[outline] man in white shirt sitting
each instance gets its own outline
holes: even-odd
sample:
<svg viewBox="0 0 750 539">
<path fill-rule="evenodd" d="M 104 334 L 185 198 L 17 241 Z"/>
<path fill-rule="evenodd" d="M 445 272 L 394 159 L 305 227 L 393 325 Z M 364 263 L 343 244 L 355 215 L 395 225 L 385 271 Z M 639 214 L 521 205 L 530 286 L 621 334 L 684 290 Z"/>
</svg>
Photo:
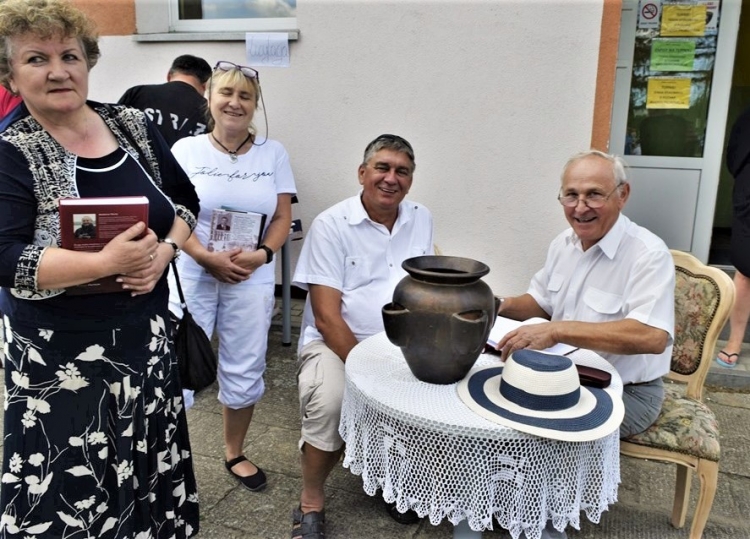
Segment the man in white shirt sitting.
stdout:
<svg viewBox="0 0 750 539">
<path fill-rule="evenodd" d="M 423 205 L 405 200 L 412 183 L 415 164 L 413 149 L 407 141 L 395 135 L 380 135 L 368 145 L 358 172 L 361 193 L 333 206 L 316 217 L 305 239 L 293 280 L 294 284 L 308 291 L 303 317 L 298 348 L 298 384 L 302 426 L 300 443 L 303 484 L 299 507 L 294 510 L 292 538 L 321 539 L 325 537 L 324 488 L 328 475 L 339 460 L 344 442 L 338 432 L 344 388 L 344 364 L 349 353 L 358 342 L 384 330 L 381 307 L 390 302 L 396 285 L 406 274 L 401 265 L 404 260 L 416 256 L 433 254 L 432 219 L 430 211 Z"/>
<path fill-rule="evenodd" d="M 664 394 L 662 378 L 669 371 L 674 331 L 674 299 L 675 271 L 672 257 L 663 241 L 651 232 L 637 225 L 621 213 L 630 195 L 623 159 L 593 150 L 574 155 L 564 167 L 559 199 L 571 228 L 558 235 L 550 245 L 545 265 L 533 278 L 526 294 L 502 300 L 498 314 L 521 321 L 536 316 L 550 319 L 549 323 L 523 326 L 507 334 L 498 344 L 505 358 L 512 351 L 524 348 L 544 349 L 558 343 L 594 350 L 611 363 L 623 379 L 625 415 L 619 434 L 623 438 L 647 429 L 659 416 Z"/>
<path fill-rule="evenodd" d="M 543 350 L 559 343 L 593 350 L 612 363 L 622 379 L 625 415 L 619 430 L 623 438 L 647 429 L 659 416 L 664 396 L 662 377 L 669 371 L 674 331 L 674 300 L 675 270 L 672 257 L 663 241 L 651 232 L 637 225 L 621 213 L 629 197 L 630 191 L 623 159 L 595 150 L 589 150 L 570 157 L 563 170 L 561 187 L 558 197 L 571 228 L 558 235 L 550 245 L 544 267 L 533 277 L 527 293 L 517 297 L 501 299 L 498 315 L 518 320 L 541 317 L 551 322 L 525 325 L 509 332 L 496 344 L 504 359 L 513 351 L 526 348 Z M 542 539 L 562 539 L 567 537 L 566 532 L 556 530 L 550 519 L 542 533 Z"/>
</svg>

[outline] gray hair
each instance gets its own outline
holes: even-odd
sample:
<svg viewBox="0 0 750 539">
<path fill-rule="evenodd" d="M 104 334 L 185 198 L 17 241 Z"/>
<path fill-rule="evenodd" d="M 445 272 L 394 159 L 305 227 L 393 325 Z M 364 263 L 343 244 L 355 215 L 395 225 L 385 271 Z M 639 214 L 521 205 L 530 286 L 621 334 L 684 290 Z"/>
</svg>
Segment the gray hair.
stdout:
<svg viewBox="0 0 750 539">
<path fill-rule="evenodd" d="M 597 157 L 606 160 L 612 165 L 613 179 L 616 186 L 620 186 L 628 182 L 626 170 L 629 167 L 622 157 L 616 155 L 610 154 L 594 149 L 590 149 L 577 153 L 569 158 L 562 170 L 561 181 L 562 182 L 570 166 L 579 161 L 591 157 Z"/>
<path fill-rule="evenodd" d="M 412 174 L 416 167 L 414 151 L 410 143 L 400 136 L 389 134 L 382 134 L 369 143 L 365 150 L 362 165 L 366 165 L 378 151 L 385 149 L 403 153 L 409 158 L 412 164 Z"/>
</svg>

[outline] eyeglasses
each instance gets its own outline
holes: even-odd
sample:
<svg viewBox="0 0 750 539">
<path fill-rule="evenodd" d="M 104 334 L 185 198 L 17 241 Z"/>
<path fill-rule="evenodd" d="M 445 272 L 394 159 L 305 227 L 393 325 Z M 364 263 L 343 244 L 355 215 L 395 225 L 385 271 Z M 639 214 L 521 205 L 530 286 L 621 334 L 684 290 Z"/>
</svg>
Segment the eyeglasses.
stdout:
<svg viewBox="0 0 750 539">
<path fill-rule="evenodd" d="M 214 68 L 214 71 L 219 70 L 227 72 L 235 69 L 240 71 L 246 78 L 253 80 L 259 80 L 258 73 L 255 69 L 247 66 L 243 66 L 227 61 L 218 61 Z"/>
<path fill-rule="evenodd" d="M 609 194 L 605 195 L 596 192 L 583 195 L 583 197 L 578 194 L 572 193 L 564 195 L 561 193 L 557 196 L 559 203 L 566 207 L 573 208 L 578 205 L 579 201 L 583 201 L 586 206 L 591 209 L 598 209 L 604 206 L 607 201 L 624 183 L 620 181 L 616 186 Z"/>
</svg>

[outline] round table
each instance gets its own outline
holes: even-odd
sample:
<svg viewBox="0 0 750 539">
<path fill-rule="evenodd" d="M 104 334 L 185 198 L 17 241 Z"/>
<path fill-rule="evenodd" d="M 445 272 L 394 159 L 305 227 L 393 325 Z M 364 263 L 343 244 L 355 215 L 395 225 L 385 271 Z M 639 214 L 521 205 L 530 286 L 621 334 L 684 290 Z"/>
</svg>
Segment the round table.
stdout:
<svg viewBox="0 0 750 539">
<path fill-rule="evenodd" d="M 591 522 L 598 523 L 602 512 L 616 501 L 620 472 L 618 431 L 593 442 L 563 442 L 526 434 L 492 422 L 474 413 L 459 398 L 455 384 L 439 385 L 420 382 L 410 371 L 399 348 L 391 344 L 383 332 L 360 342 L 350 353 L 346 362 L 346 384 L 339 431 L 346 444 L 344 466 L 362 477 L 365 492 L 373 496 L 379 488 L 387 502 L 396 502 L 400 511 L 412 509 L 435 525 L 446 518 L 457 527 L 453 537 L 480 537 L 482 531 L 498 525 L 509 530 L 514 539 L 525 532 L 527 539 L 539 539 L 548 519 L 559 530 L 570 525 L 580 530 L 580 514 L 583 510 Z M 622 383 L 614 368 L 605 360 L 591 351 L 579 350 L 569 354 L 573 362 L 609 371 L 612 375 L 612 387 L 622 394 Z M 473 368 L 500 364 L 497 356 L 482 354 Z"/>
</svg>

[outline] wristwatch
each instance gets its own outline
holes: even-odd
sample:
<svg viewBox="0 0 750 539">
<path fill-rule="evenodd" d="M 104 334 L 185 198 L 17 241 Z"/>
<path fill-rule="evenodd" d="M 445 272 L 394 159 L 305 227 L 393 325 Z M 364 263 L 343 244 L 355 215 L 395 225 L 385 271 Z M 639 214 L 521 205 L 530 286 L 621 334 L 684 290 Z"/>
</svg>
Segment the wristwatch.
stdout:
<svg viewBox="0 0 750 539">
<path fill-rule="evenodd" d="M 160 241 L 160 242 L 170 244 L 174 251 L 173 258 L 173 259 L 177 259 L 180 255 L 181 251 L 180 249 L 174 240 L 168 237 L 167 237 Z"/>
<path fill-rule="evenodd" d="M 505 297 L 494 296 L 495 303 L 497 307 L 497 312 L 498 316 L 502 306 L 503 302 L 505 301 Z"/>
<path fill-rule="evenodd" d="M 264 250 L 266 254 L 266 264 L 271 263 L 273 260 L 274 253 L 272 249 L 271 249 L 265 245 L 260 245 L 257 250 Z"/>
</svg>

